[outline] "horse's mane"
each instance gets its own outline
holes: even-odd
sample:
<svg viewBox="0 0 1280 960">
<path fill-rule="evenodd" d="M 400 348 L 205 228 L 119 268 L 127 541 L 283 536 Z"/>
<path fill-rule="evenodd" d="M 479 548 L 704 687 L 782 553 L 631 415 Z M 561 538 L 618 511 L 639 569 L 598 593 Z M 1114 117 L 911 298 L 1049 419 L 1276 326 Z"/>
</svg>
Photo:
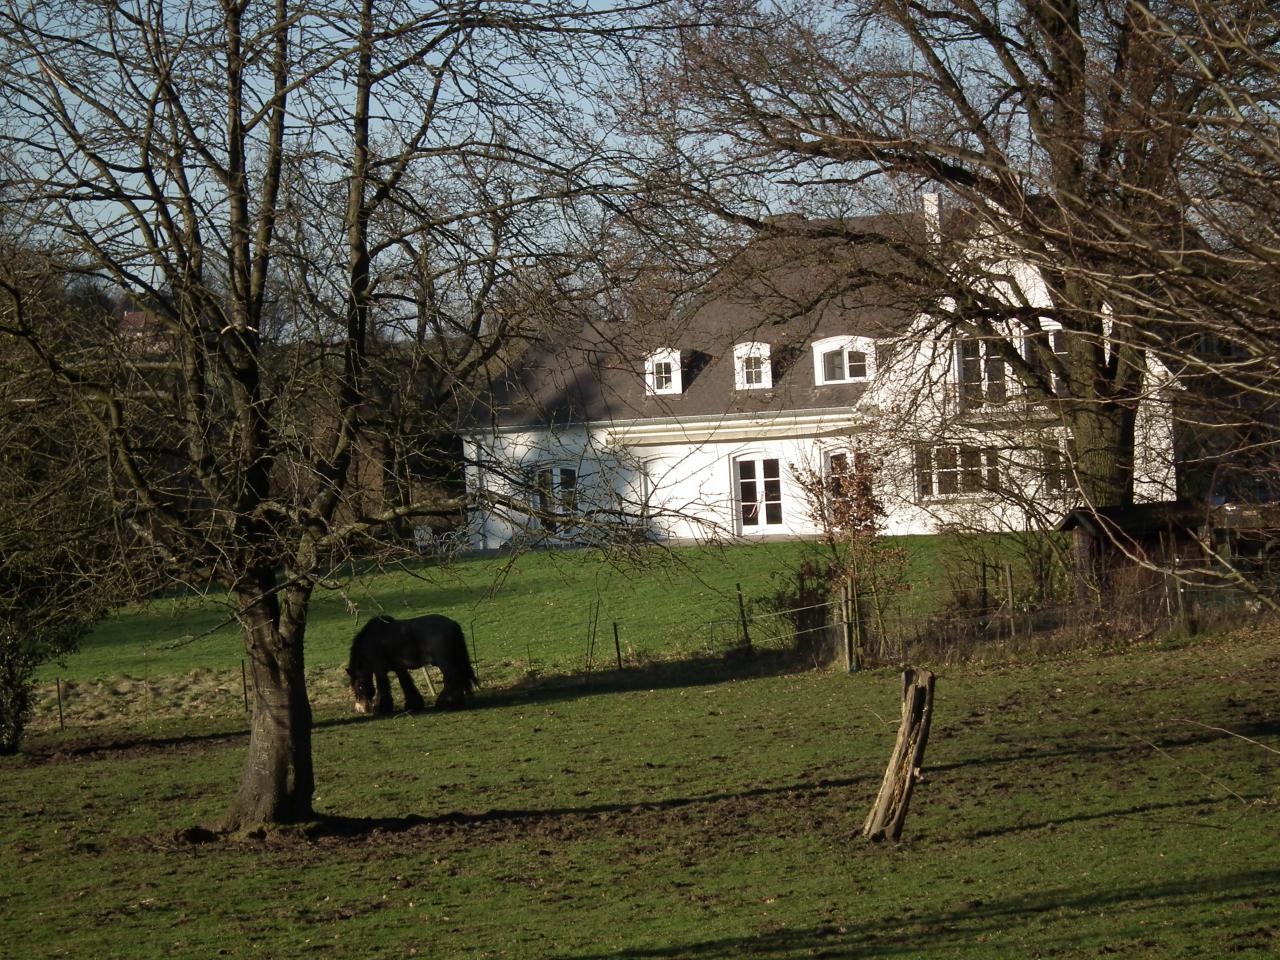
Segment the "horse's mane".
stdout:
<svg viewBox="0 0 1280 960">
<path fill-rule="evenodd" d="M 362 626 L 353 639 L 349 653 L 349 666 L 355 666 L 358 660 L 363 660 L 364 649 L 370 638 L 370 632 L 376 628 L 381 629 L 394 623 L 394 618 L 384 614 L 378 614 Z"/>
</svg>

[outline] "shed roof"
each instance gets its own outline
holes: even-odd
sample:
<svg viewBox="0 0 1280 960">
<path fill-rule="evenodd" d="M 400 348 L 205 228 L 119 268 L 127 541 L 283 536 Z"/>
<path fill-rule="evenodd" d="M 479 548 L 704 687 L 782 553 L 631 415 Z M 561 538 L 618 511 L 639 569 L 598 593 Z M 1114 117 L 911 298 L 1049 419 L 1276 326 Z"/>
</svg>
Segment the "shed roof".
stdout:
<svg viewBox="0 0 1280 960">
<path fill-rule="evenodd" d="M 1177 501 L 1162 501 L 1152 503 L 1100 508 L 1083 507 L 1074 509 L 1067 514 L 1059 526 L 1059 531 L 1068 532 L 1079 529 L 1091 537 L 1113 539 L 1120 536 L 1130 539 L 1145 539 L 1153 535 L 1170 532 L 1184 536 L 1191 535 L 1206 522 L 1207 506 Z"/>
</svg>

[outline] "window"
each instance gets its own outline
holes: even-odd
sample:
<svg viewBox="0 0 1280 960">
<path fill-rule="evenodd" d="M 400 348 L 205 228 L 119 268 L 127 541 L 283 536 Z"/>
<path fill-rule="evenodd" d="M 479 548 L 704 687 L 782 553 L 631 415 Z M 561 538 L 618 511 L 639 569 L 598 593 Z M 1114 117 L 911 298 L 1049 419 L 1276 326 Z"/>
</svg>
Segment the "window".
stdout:
<svg viewBox="0 0 1280 960">
<path fill-rule="evenodd" d="M 577 471 L 572 468 L 560 468 L 552 467 L 539 469 L 536 474 L 536 481 L 533 503 L 536 518 L 544 529 L 553 531 L 564 524 L 566 518 L 577 512 Z"/>
<path fill-rule="evenodd" d="M 653 364 L 653 376 L 654 392 L 659 393 L 666 392 L 670 390 L 674 381 L 674 377 L 671 363 L 667 361 L 658 361 Z"/>
<path fill-rule="evenodd" d="M 824 459 L 824 468 L 823 473 L 825 494 L 832 499 L 838 499 L 843 496 L 846 478 L 848 477 L 850 468 L 850 454 L 846 451 L 826 452 Z"/>
<path fill-rule="evenodd" d="M 1051 349 L 1063 371 L 1069 370 L 1069 357 L 1068 334 L 1062 330 L 1055 330 L 1050 335 L 1050 343 Z M 1055 370 L 1053 380 L 1055 394 L 1060 397 L 1068 394 L 1069 388 L 1068 381 Z"/>
<path fill-rule="evenodd" d="M 917 495 L 920 500 L 993 491 L 999 487 L 999 470 L 997 453 L 994 449 L 962 445 L 946 445 L 938 446 L 918 445 L 915 450 L 915 466 Z"/>
<path fill-rule="evenodd" d="M 679 351 L 672 349 L 665 349 L 654 352 L 646 360 L 645 371 L 646 391 L 649 395 L 681 394 L 682 390 L 681 369 L 681 359 Z"/>
<path fill-rule="evenodd" d="M 736 483 L 739 518 L 743 531 L 756 530 L 763 526 L 781 525 L 783 521 L 780 461 L 775 458 L 740 459 L 735 462 Z"/>
<path fill-rule="evenodd" d="M 1069 333 L 1061 328 L 1031 334 L 1026 337 L 1026 359 L 1031 366 L 1042 374 L 1049 373 L 1045 378 L 1050 384 L 1055 395 L 1060 397 L 1068 394 L 1069 384 L 1060 374 L 1059 369 L 1065 371 L 1069 369 Z M 1051 357 L 1057 361 L 1056 365 L 1049 362 Z"/>
<path fill-rule="evenodd" d="M 769 389 L 773 387 L 769 344 L 756 342 L 736 344 L 734 349 L 735 371 L 735 387 L 740 390 L 755 389 Z"/>
<path fill-rule="evenodd" d="M 1070 494 L 1076 491 L 1074 468 L 1070 451 L 1072 446 L 1069 440 L 1059 444 L 1042 447 L 1039 451 L 1042 488 L 1046 494 L 1055 495 Z"/>
<path fill-rule="evenodd" d="M 959 388 L 959 398 L 962 409 L 971 409 L 988 404 L 999 404 L 1007 401 L 1008 395 L 1005 359 L 1000 355 L 998 342 L 969 337 L 959 340 L 956 351 L 956 375 Z"/>
<path fill-rule="evenodd" d="M 817 384 L 849 383 L 868 379 L 873 372 L 873 361 L 876 345 L 870 338 L 842 336 L 825 338 L 813 344 L 815 360 L 815 376 Z"/>
<path fill-rule="evenodd" d="M 1240 340 L 1224 334 L 1209 332 L 1203 332 L 1198 335 L 1194 350 L 1196 356 L 1209 362 L 1220 361 L 1239 361 L 1248 360 L 1251 354 L 1248 345 Z"/>
<path fill-rule="evenodd" d="M 831 501 L 844 501 L 847 515 L 849 506 L 871 505 L 873 501 L 873 479 L 875 471 L 872 459 L 862 450 L 837 449 L 828 451 L 824 454 L 823 475 L 824 492 Z"/>
<path fill-rule="evenodd" d="M 845 355 L 843 350 L 833 350 L 822 355 L 823 369 L 823 377 L 822 382 L 832 382 L 846 379 L 846 372 Z"/>
</svg>

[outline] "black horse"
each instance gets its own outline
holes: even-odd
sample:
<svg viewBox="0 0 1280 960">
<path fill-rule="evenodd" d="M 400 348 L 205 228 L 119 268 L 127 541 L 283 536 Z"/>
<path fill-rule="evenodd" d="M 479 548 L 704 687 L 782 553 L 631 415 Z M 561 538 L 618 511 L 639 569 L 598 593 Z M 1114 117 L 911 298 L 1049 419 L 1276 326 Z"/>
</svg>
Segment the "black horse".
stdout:
<svg viewBox="0 0 1280 960">
<path fill-rule="evenodd" d="M 428 615 L 405 620 L 380 615 L 370 620 L 356 635 L 352 643 L 347 670 L 357 712 L 387 714 L 394 710 L 388 672 L 395 672 L 403 691 L 405 709 L 411 711 L 424 710 L 425 704 L 409 673 L 411 669 L 432 665 L 438 666 L 443 673 L 444 687 L 436 701 L 436 707 L 460 709 L 465 706 L 466 695 L 478 684 L 468 653 L 463 631 L 458 623 L 442 615 Z"/>
</svg>

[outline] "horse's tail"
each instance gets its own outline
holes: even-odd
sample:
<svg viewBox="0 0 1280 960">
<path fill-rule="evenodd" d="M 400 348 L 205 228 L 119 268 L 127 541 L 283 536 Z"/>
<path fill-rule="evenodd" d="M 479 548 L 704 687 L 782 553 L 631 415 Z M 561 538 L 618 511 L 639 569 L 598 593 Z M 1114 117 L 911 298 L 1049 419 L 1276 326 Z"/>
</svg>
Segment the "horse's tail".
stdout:
<svg viewBox="0 0 1280 960">
<path fill-rule="evenodd" d="M 460 625 L 453 621 L 443 618 L 446 622 L 437 637 L 440 643 L 437 654 L 436 663 L 443 673 L 446 690 L 442 696 L 454 706 L 461 706 L 463 697 L 478 686 L 478 680 L 471 661 L 464 633 Z"/>
<path fill-rule="evenodd" d="M 465 691 L 471 692 L 478 686 L 479 682 L 470 657 L 464 633 L 459 626 L 453 643 L 456 662 L 460 681 Z"/>
</svg>

